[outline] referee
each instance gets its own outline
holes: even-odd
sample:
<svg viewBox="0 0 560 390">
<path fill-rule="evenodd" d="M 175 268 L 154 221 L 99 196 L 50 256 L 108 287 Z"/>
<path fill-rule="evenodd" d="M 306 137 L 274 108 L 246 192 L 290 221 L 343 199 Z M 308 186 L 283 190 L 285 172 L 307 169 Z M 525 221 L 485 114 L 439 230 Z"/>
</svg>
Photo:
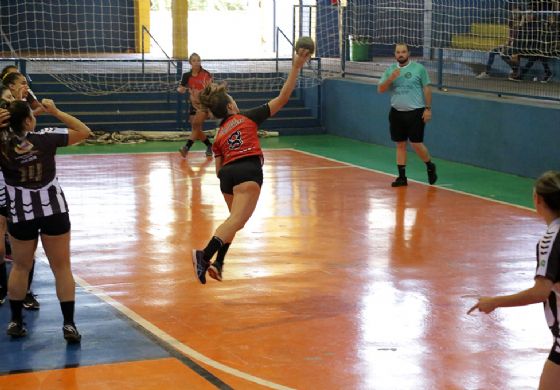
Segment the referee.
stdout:
<svg viewBox="0 0 560 390">
<path fill-rule="evenodd" d="M 389 116 L 391 139 L 396 142 L 398 171 L 399 175 L 391 185 L 394 187 L 407 186 L 406 170 L 407 146 L 408 140 L 417 154 L 426 163 L 429 184 L 434 184 L 437 180 L 436 168 L 426 147 L 423 143 L 425 124 L 432 118 L 431 105 L 432 95 L 430 85 L 430 78 L 424 66 L 419 63 L 410 61 L 408 44 L 400 43 L 395 46 L 395 56 L 397 63 L 392 65 L 385 71 L 378 84 L 378 91 L 382 93 L 391 90 L 391 110 Z"/>
</svg>

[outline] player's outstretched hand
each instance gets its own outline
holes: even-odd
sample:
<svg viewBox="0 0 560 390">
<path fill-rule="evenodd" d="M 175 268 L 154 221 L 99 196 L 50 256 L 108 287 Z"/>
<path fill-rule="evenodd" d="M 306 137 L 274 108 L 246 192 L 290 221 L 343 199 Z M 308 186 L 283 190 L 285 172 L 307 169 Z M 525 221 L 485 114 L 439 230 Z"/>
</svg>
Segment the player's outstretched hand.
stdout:
<svg viewBox="0 0 560 390">
<path fill-rule="evenodd" d="M 298 53 L 295 53 L 293 63 L 295 68 L 300 69 L 305 65 L 305 64 L 311 57 L 310 51 L 307 49 L 302 49 L 304 48 L 300 49 L 299 49 Z"/>
<path fill-rule="evenodd" d="M 52 99 L 42 99 L 41 103 L 46 112 L 53 115 L 57 113 L 59 111 L 54 102 Z"/>
<path fill-rule="evenodd" d="M 481 312 L 488 314 L 495 310 L 496 308 L 492 297 L 480 297 L 477 304 L 476 304 L 468 310 L 467 314 L 471 314 L 474 311 L 478 309 Z"/>
</svg>

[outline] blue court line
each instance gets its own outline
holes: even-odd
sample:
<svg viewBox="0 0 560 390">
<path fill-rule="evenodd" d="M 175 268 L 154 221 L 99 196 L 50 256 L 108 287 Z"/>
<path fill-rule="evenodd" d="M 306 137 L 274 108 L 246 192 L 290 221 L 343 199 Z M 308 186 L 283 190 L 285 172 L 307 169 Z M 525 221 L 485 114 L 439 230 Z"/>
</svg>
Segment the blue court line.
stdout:
<svg viewBox="0 0 560 390">
<path fill-rule="evenodd" d="M 10 310 L 8 300 L 0 308 L 0 375 L 122 362 L 141 361 L 173 357 L 177 359 L 219 389 L 227 390 L 232 388 L 195 362 L 159 340 L 99 298 L 77 286 L 76 291 L 76 309 L 75 320 L 82 337 L 81 344 L 67 344 L 62 335 L 62 316 L 54 285 L 54 278 L 48 264 L 37 260 L 32 288 L 42 307 L 37 311 L 24 311 L 24 321 L 28 330 L 28 335 L 20 339 L 13 339 L 6 335 L 4 329 L 10 319 Z"/>
</svg>

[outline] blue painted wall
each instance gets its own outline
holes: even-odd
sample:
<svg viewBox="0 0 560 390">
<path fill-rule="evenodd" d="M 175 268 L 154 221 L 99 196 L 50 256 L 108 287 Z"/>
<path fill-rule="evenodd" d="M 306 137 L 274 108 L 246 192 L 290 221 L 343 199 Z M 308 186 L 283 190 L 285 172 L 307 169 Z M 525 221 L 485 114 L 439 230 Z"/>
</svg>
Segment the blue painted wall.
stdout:
<svg viewBox="0 0 560 390">
<path fill-rule="evenodd" d="M 134 4 L 133 0 L 62 0 L 54 2 L 29 2 L 18 0 L 2 0 L 0 7 L 0 26 L 10 41 L 16 52 L 31 53 L 64 53 L 81 52 L 113 53 L 124 52 L 135 47 Z M 0 51 L 8 52 L 9 48 L 4 41 L 0 38 Z"/>
<path fill-rule="evenodd" d="M 516 103 L 512 100 L 498 99 L 488 99 L 444 93 L 434 92 L 433 101 L 433 120 L 427 125 L 425 142 L 434 157 L 528 177 L 536 177 L 546 170 L 553 169 L 560 170 L 560 107 L 546 104 L 534 105 Z M 389 137 L 388 125 L 389 95 L 377 93 L 376 84 L 349 80 L 325 80 L 323 87 L 323 123 L 328 133 L 388 146 L 394 146 Z"/>
</svg>

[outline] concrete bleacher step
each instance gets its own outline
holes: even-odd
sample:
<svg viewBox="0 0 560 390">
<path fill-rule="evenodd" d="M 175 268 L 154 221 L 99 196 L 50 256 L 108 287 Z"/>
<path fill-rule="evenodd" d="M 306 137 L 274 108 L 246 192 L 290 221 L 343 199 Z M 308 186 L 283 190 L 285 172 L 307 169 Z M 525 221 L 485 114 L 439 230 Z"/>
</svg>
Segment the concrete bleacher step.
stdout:
<svg viewBox="0 0 560 390">
<path fill-rule="evenodd" d="M 33 90 L 39 99 L 44 98 L 52 98 L 60 108 L 76 116 L 86 123 L 92 130 L 113 131 L 133 130 L 138 131 L 172 131 L 188 129 L 185 97 L 173 91 L 167 92 L 152 92 L 148 91 L 115 93 L 104 95 L 86 95 L 72 90 L 49 75 L 31 75 Z M 262 129 L 278 131 L 283 134 L 314 134 L 325 133 L 319 120 L 313 116 L 313 111 L 304 104 L 303 100 L 294 95 L 280 112 L 274 117 L 269 119 L 262 124 Z M 241 110 L 256 107 L 267 102 L 278 95 L 277 91 L 265 92 L 238 92 L 232 93 Z M 39 127 L 54 127 L 63 125 L 48 115 L 41 115 L 37 118 Z M 209 120 L 204 123 L 205 130 L 212 129 L 218 125 L 218 121 Z M 177 107 L 181 104 L 181 121 L 177 117 Z"/>
</svg>

